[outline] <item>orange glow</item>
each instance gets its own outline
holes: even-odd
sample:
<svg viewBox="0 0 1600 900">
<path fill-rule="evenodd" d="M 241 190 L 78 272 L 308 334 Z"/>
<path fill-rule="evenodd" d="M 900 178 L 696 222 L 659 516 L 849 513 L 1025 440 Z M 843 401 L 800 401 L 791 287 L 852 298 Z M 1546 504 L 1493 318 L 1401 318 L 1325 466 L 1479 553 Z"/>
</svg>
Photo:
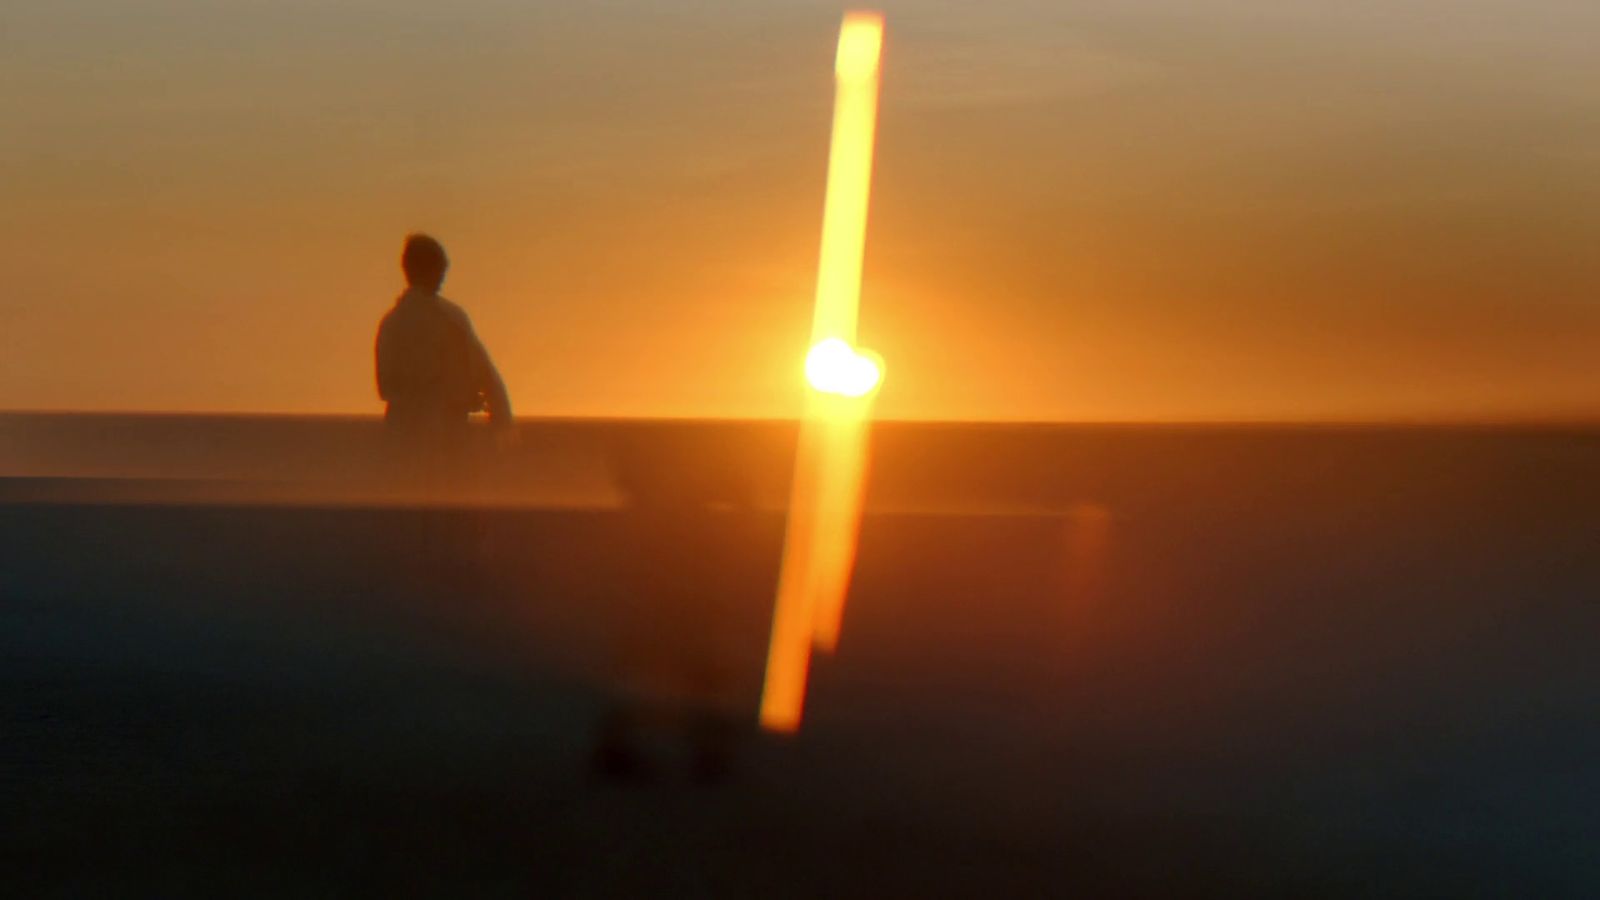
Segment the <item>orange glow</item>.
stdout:
<svg viewBox="0 0 1600 900">
<path fill-rule="evenodd" d="M 813 346 L 805 361 L 805 374 L 811 390 L 799 438 L 784 554 L 780 573 L 760 716 L 762 725 L 769 730 L 791 732 L 799 729 L 812 648 L 834 651 L 839 641 L 845 599 L 855 559 L 867 462 L 866 442 L 873 394 L 882 379 L 882 361 L 854 346 L 869 198 L 883 25 L 879 13 L 848 12 L 841 27 L 836 66 L 836 100 L 813 324 Z"/>
</svg>

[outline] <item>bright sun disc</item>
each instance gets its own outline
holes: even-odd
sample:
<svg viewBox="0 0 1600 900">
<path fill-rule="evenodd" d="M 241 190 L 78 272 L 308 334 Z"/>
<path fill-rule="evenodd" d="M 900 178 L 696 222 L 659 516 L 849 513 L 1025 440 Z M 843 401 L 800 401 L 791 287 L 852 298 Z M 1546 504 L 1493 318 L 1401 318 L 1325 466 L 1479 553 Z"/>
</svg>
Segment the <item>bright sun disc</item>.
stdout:
<svg viewBox="0 0 1600 900">
<path fill-rule="evenodd" d="M 868 395 L 881 381 L 881 370 L 879 365 L 838 338 L 830 338 L 817 343 L 808 354 L 805 363 L 805 371 L 808 383 L 820 392 L 854 398 Z"/>
</svg>

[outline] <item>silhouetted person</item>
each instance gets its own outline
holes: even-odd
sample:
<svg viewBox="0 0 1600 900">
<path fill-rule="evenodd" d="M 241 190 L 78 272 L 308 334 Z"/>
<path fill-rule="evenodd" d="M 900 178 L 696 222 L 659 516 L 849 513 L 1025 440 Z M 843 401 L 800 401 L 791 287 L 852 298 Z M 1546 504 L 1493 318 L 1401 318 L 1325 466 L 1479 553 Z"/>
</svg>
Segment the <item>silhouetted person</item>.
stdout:
<svg viewBox="0 0 1600 900">
<path fill-rule="evenodd" d="M 401 263 L 409 286 L 380 323 L 375 347 L 377 391 L 387 405 L 385 420 L 397 432 L 431 436 L 449 441 L 456 433 L 464 434 L 469 414 L 486 409 L 492 424 L 507 428 L 513 423 L 510 401 L 502 379 L 475 332 L 464 309 L 438 295 L 448 268 L 448 259 L 440 242 L 425 234 L 412 234 L 406 238 Z"/>
<path fill-rule="evenodd" d="M 471 496 L 478 484 L 480 458 L 471 452 L 470 414 L 486 410 L 502 444 L 513 439 L 511 406 L 504 383 L 462 308 L 438 295 L 449 265 L 443 246 L 429 235 L 413 234 L 406 239 L 400 263 L 409 286 L 379 324 L 375 349 L 377 390 L 387 405 L 385 418 L 392 441 L 394 484 L 406 498 L 428 502 Z M 441 581 L 452 590 L 462 589 L 478 572 L 472 548 L 482 546 L 485 523 L 478 516 L 462 521 L 425 508 L 412 517 L 417 529 L 405 554 L 421 576 Z"/>
</svg>

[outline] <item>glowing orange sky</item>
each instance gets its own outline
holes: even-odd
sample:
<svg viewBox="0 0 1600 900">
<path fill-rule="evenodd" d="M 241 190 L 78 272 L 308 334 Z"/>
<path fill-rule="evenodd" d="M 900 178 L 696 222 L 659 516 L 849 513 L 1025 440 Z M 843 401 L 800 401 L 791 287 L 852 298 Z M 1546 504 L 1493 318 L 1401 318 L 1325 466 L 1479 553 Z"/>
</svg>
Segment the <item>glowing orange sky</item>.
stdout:
<svg viewBox="0 0 1600 900">
<path fill-rule="evenodd" d="M 828 139 L 836 5 L 786 0 L 767 3 L 251 2 L 74 3 L 10 0 L 0 12 L 0 258 L 0 408 L 377 412 L 369 358 L 375 321 L 400 289 L 396 258 L 403 233 L 422 227 L 443 238 L 455 262 L 445 292 L 471 312 L 524 414 L 786 416 L 799 412 Z M 884 417 L 1097 419 L 1481 417 L 1600 414 L 1600 90 L 1600 10 L 1559 0 L 1324 4 L 1000 0 L 994 4 L 893 3 L 859 338 L 894 367 L 877 407 Z"/>
</svg>

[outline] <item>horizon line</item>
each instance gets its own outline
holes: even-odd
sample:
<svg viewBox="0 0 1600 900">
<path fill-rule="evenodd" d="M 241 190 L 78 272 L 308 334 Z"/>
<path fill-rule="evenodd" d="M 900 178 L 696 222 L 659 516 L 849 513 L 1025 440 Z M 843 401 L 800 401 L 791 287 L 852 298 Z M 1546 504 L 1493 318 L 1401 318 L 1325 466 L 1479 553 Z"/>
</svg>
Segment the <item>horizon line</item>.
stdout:
<svg viewBox="0 0 1600 900">
<path fill-rule="evenodd" d="M 874 425 L 983 426 L 1008 427 L 1161 428 L 1165 427 L 1378 429 L 1441 428 L 1478 429 L 1517 428 L 1561 429 L 1565 428 L 1600 429 L 1600 413 L 1474 417 L 1456 416 L 1332 417 L 1298 419 L 1265 417 L 1169 418 L 1084 419 L 1006 418 L 874 418 Z M 357 422 L 382 422 L 382 413 L 128 409 L 84 409 L 41 408 L 37 409 L 0 409 L 0 418 L 38 418 L 259 419 L 288 419 Z M 699 424 L 730 423 L 760 425 L 799 425 L 801 416 L 763 416 L 671 414 L 647 415 L 545 414 L 516 416 L 512 421 L 517 425 L 650 424 Z"/>
</svg>

